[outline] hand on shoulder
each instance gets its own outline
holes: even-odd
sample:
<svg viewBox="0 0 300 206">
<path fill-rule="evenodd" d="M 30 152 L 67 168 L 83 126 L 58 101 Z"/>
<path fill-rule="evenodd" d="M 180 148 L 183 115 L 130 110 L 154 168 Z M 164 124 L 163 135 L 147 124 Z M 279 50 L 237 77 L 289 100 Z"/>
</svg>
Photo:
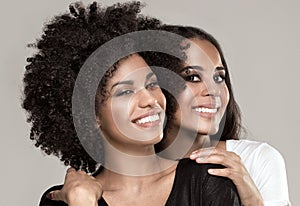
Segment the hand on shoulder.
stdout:
<svg viewBox="0 0 300 206">
<path fill-rule="evenodd" d="M 209 169 L 208 173 L 212 175 L 226 177 L 232 180 L 236 186 L 243 205 L 263 205 L 263 200 L 261 195 L 252 179 L 244 165 L 239 155 L 233 152 L 226 151 L 226 147 L 225 142 L 221 142 L 217 147 L 202 148 L 195 151 L 190 155 L 190 159 L 194 160 L 200 164 L 207 163 L 220 164 L 226 167 L 225 168 L 219 169 Z"/>
<path fill-rule="evenodd" d="M 67 171 L 64 184 L 60 190 L 56 188 L 45 195 L 47 198 L 53 201 L 62 201 L 70 206 L 79 206 L 83 205 L 90 206 L 94 206 L 98 205 L 98 200 L 102 195 L 103 191 L 102 186 L 99 181 L 98 181 L 93 177 L 89 175 L 83 171 L 77 171 L 73 168 L 69 168 Z M 42 206 L 44 205 L 39 204 Z"/>
</svg>

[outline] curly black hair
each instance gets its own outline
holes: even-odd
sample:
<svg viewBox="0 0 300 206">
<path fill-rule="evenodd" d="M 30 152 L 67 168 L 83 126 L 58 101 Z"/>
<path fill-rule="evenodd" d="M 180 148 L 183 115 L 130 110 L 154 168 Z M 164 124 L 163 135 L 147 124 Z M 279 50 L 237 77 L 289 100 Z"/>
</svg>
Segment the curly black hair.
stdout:
<svg viewBox="0 0 300 206">
<path fill-rule="evenodd" d="M 27 112 L 28 116 L 27 120 L 31 125 L 30 139 L 35 141 L 35 146 L 40 148 L 48 155 L 52 154 L 56 156 L 67 165 L 93 173 L 97 167 L 97 163 L 94 159 L 90 157 L 81 144 L 78 137 L 73 123 L 72 108 L 72 97 L 75 81 L 82 66 L 88 57 L 100 46 L 114 38 L 133 31 L 152 29 L 159 26 L 161 24 L 159 20 L 152 18 L 146 17 L 140 14 L 142 6 L 140 2 L 132 1 L 134 2 L 118 3 L 108 7 L 103 7 L 95 2 L 86 7 L 80 3 L 77 2 L 69 6 L 69 12 L 54 17 L 50 22 L 45 25 L 41 38 L 29 46 L 37 49 L 37 53 L 28 58 L 24 78 L 24 97 L 22 105 Z M 105 75 L 101 81 L 101 85 L 99 94 L 106 96 L 105 85 L 108 80 L 113 74 L 117 67 L 117 62 Z"/>
<path fill-rule="evenodd" d="M 81 67 L 90 55 L 100 46 L 116 37 L 132 32 L 144 30 L 160 30 L 172 32 L 187 38 L 200 37 L 213 43 L 220 53 L 224 67 L 228 69 L 223 54 L 217 42 L 213 37 L 200 35 L 198 30 L 186 27 L 164 25 L 157 19 L 144 16 L 140 14 L 142 6 L 139 2 L 134 1 L 122 4 L 118 3 L 108 7 L 101 7 L 95 2 L 86 7 L 79 3 L 70 4 L 69 12 L 55 17 L 50 22 L 46 24 L 41 38 L 29 46 L 37 49 L 37 53 L 27 59 L 27 64 L 24 76 L 24 99 L 22 105 L 28 114 L 28 121 L 31 125 L 30 139 L 35 141 L 35 146 L 40 148 L 48 155 L 52 154 L 56 156 L 67 165 L 93 173 L 96 169 L 98 164 L 86 151 L 80 142 L 73 123 L 72 106 L 72 98 L 75 82 Z M 221 139 L 239 139 L 240 114 L 232 92 L 228 74 L 225 80 L 230 92 L 230 101 L 227 112 L 225 129 Z M 175 71 L 181 66 L 182 60 L 159 53 L 146 53 L 139 53 L 150 65 L 162 66 Z M 105 86 L 109 79 L 117 69 L 118 61 L 107 70 L 98 87 L 98 94 L 105 98 L 107 94 Z M 177 104 L 169 93 L 165 91 L 168 105 L 167 110 L 168 118 L 172 118 L 172 114 L 176 111 Z M 174 81 L 169 81 L 167 76 L 157 71 L 159 81 L 169 83 Z M 183 85 L 177 82 L 172 91 L 179 92 Z M 87 128 L 92 137 L 94 132 L 99 132 L 97 128 Z M 99 98 L 95 98 L 95 106 L 104 102 L 98 102 Z M 84 114 L 82 116 L 84 122 Z"/>
</svg>

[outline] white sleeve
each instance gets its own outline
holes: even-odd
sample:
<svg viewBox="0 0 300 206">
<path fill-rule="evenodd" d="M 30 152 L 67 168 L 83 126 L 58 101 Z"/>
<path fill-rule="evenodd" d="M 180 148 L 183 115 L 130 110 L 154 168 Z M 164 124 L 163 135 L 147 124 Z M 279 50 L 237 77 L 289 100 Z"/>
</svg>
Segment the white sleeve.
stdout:
<svg viewBox="0 0 300 206">
<path fill-rule="evenodd" d="M 234 152 L 240 156 L 251 177 L 256 185 L 261 194 L 264 201 L 265 206 L 290 206 L 289 196 L 288 191 L 287 178 L 285 164 L 284 160 L 282 156 L 276 149 L 269 145 L 265 143 L 253 142 L 255 141 L 237 140 L 242 141 L 237 144 L 233 147 L 228 146 L 228 150 Z"/>
</svg>

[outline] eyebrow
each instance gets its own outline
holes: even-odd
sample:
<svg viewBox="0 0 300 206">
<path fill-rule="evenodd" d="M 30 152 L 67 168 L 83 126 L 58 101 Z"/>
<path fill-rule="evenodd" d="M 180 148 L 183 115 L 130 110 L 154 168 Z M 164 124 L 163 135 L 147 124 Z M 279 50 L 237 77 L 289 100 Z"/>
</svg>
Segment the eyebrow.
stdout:
<svg viewBox="0 0 300 206">
<path fill-rule="evenodd" d="M 133 85 L 134 83 L 134 81 L 130 80 L 126 80 L 128 81 L 121 81 L 116 83 L 112 85 L 111 90 L 116 86 L 121 85 L 125 85 L 123 84 L 128 85 Z M 152 72 L 148 73 L 146 76 L 146 80 L 148 80 L 155 74 Z"/>
<path fill-rule="evenodd" d="M 183 68 L 180 70 L 180 73 L 184 72 L 185 70 L 192 69 L 203 71 L 204 69 L 200 66 L 187 66 Z"/>
<path fill-rule="evenodd" d="M 219 71 L 222 70 L 226 71 L 225 70 L 225 68 L 223 66 L 219 66 L 214 69 Z"/>
<path fill-rule="evenodd" d="M 116 86 L 125 84 L 128 85 L 133 85 L 133 81 L 131 80 L 127 80 L 129 81 L 124 81 L 118 82 L 113 85 L 112 84 L 111 90 Z"/>
<path fill-rule="evenodd" d="M 183 68 L 180 70 L 180 73 L 186 71 L 184 70 L 193 69 L 203 71 L 204 70 L 203 67 L 199 66 L 187 66 Z M 218 71 L 225 70 L 225 68 L 221 66 L 218 66 L 214 69 Z"/>
<path fill-rule="evenodd" d="M 148 80 L 155 74 L 152 72 L 148 73 L 146 76 L 146 80 Z"/>
</svg>

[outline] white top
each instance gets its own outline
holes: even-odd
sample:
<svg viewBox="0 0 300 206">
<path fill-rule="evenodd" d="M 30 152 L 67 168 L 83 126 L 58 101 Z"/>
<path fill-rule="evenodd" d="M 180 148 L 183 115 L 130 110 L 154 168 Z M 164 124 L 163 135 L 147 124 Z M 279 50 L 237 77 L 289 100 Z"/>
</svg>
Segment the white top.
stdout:
<svg viewBox="0 0 300 206">
<path fill-rule="evenodd" d="M 286 170 L 284 160 L 281 154 L 274 148 L 266 143 L 259 142 L 247 140 L 226 140 L 226 150 L 233 152 L 240 156 L 242 161 L 261 194 L 264 201 L 265 206 L 291 206 L 289 199 Z"/>
</svg>

